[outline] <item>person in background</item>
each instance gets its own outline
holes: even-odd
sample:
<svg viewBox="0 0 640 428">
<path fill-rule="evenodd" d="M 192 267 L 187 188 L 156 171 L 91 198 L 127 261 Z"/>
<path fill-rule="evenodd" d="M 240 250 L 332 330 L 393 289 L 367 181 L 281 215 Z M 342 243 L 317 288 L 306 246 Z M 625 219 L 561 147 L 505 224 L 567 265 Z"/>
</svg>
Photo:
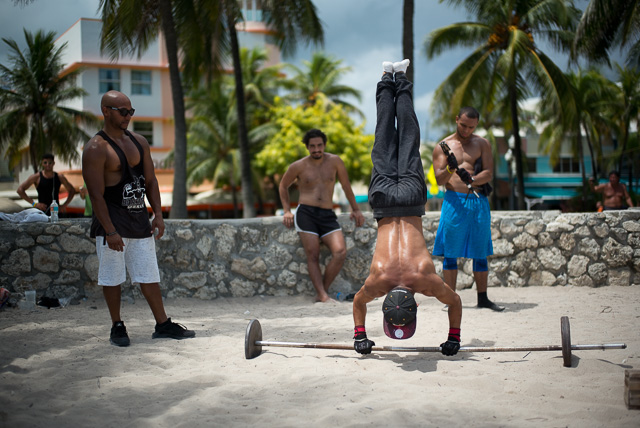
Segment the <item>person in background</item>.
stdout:
<svg viewBox="0 0 640 428">
<path fill-rule="evenodd" d="M 73 186 L 62 173 L 58 173 L 53 170 L 55 163 L 53 154 L 43 154 L 41 162 L 42 171 L 34 174 L 29 177 L 18 187 L 17 192 L 20 197 L 29 203 L 34 207 L 39 209 L 47 214 L 50 214 L 50 206 L 54 199 L 59 206 L 60 213 L 64 213 L 66 208 L 73 198 L 76 192 Z M 38 200 L 37 202 L 28 196 L 26 192 L 34 184 L 38 194 Z M 59 192 L 62 184 L 67 191 L 68 195 L 64 203 L 60 205 Z"/>
<path fill-rule="evenodd" d="M 633 207 L 633 202 L 624 184 L 620 182 L 620 173 L 614 170 L 609 173 L 609 182 L 595 186 L 595 179 L 591 178 L 589 181 L 591 191 L 603 194 L 602 210 L 624 210 L 629 207 Z"/>
<path fill-rule="evenodd" d="M 477 290 L 477 307 L 502 312 L 505 308 L 494 303 L 487 297 L 488 275 L 488 266 L 487 257 L 493 254 L 491 234 L 491 217 L 488 196 L 490 191 L 489 184 L 493 176 L 493 161 L 491 145 L 488 141 L 474 133 L 479 121 L 479 113 L 474 107 L 463 107 L 456 117 L 456 132 L 444 139 L 433 151 L 433 167 L 438 185 L 444 185 L 446 189 L 433 251 L 433 256 L 443 256 L 443 274 L 445 282 L 455 290 L 458 270 L 457 258 L 473 258 L 473 274 Z"/>
<path fill-rule="evenodd" d="M 93 215 L 90 236 L 96 239 L 96 248 L 99 266 L 98 275 L 98 285 L 102 287 L 112 322 L 110 341 L 115 346 L 129 346 L 130 342 L 127 330 L 121 316 L 121 284 L 125 282 L 127 270 L 133 284 L 138 284 L 151 310 L 156 322 L 152 338 L 165 338 L 182 339 L 195 337 L 195 333 L 167 317 L 159 284 L 160 278 L 154 240 L 163 237 L 165 227 L 162 216 L 160 194 L 148 143 L 142 135 L 129 132 L 127 128 L 135 111 L 126 95 L 117 91 L 109 91 L 103 95 L 100 108 L 104 118 L 104 127 L 85 146 L 82 158 L 82 172 L 93 208 Z M 147 196 L 155 217 L 150 222 L 144 196 Z"/>
<path fill-rule="evenodd" d="M 352 210 L 350 217 L 360 228 L 364 223 L 364 217 L 356 202 L 344 163 L 339 156 L 325 152 L 327 137 L 323 132 L 317 129 L 311 129 L 303 136 L 303 142 L 309 151 L 309 155 L 291 164 L 283 176 L 279 186 L 279 192 L 284 212 L 283 224 L 288 228 L 295 227 L 302 242 L 307 258 L 309 275 L 316 292 L 316 302 L 327 302 L 332 300 L 327 293 L 331 285 L 343 266 L 346 256 L 346 246 L 343 234 L 333 209 L 333 195 L 336 176 L 341 185 Z M 319 261 L 320 245 L 321 240 L 331 250 L 331 260 L 327 265 L 323 276 L 320 269 Z M 297 180 L 299 193 L 299 204 L 294 215 L 291 210 L 288 188 Z"/>
</svg>

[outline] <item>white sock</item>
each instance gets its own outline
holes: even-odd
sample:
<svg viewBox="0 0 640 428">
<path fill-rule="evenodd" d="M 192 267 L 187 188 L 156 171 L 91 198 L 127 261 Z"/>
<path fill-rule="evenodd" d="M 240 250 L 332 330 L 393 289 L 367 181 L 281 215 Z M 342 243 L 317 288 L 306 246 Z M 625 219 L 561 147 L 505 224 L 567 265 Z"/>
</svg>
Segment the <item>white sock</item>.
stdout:
<svg viewBox="0 0 640 428">
<path fill-rule="evenodd" d="M 402 61 L 393 63 L 393 68 L 396 73 L 399 72 L 406 72 L 407 69 L 410 63 L 410 59 L 405 59 Z"/>
<path fill-rule="evenodd" d="M 383 71 L 386 73 L 393 73 L 394 71 L 393 63 L 389 61 L 385 61 L 382 63 L 383 69 Z"/>
</svg>

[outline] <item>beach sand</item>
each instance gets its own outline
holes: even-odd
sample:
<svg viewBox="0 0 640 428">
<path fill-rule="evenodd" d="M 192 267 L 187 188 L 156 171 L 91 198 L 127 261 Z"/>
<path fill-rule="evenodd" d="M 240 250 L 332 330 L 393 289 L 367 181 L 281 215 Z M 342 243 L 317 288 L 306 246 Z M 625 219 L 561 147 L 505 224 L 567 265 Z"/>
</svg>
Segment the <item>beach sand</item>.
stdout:
<svg viewBox="0 0 640 428">
<path fill-rule="evenodd" d="M 119 348 L 109 344 L 110 319 L 102 298 L 91 298 L 78 305 L 55 309 L 38 308 L 33 312 L 10 308 L 0 311 L 0 427 L 197 427 L 201 426 L 334 427 L 386 426 L 395 427 L 623 427 L 640 426 L 640 410 L 627 410 L 623 400 L 625 368 L 640 368 L 640 285 L 628 287 L 579 288 L 563 287 L 491 288 L 488 296 L 508 308 L 502 314 L 476 308 L 475 289 L 459 291 L 463 301 L 462 344 L 468 346 L 532 346 L 561 344 L 560 316 L 570 317 L 572 344 L 627 343 L 625 350 L 574 351 L 572 368 L 564 368 L 561 352 L 460 353 L 452 358 L 436 353 L 383 352 L 361 357 L 353 351 L 265 347 L 259 357 L 247 361 L 244 356 L 245 329 L 254 317 L 262 324 L 263 340 L 323 343 L 352 344 L 353 326 L 350 301 L 316 305 L 309 296 L 236 298 L 207 301 L 191 299 L 169 299 L 164 302 L 169 316 L 197 332 L 197 338 L 185 340 L 151 339 L 154 323 L 145 300 L 123 303 L 122 313 L 132 341 L 130 348 Z M 367 335 L 379 346 L 437 346 L 447 338 L 448 322 L 442 304 L 431 298 L 416 296 L 419 303 L 417 333 L 407 341 L 393 341 L 382 333 L 381 298 L 368 305 Z"/>
</svg>

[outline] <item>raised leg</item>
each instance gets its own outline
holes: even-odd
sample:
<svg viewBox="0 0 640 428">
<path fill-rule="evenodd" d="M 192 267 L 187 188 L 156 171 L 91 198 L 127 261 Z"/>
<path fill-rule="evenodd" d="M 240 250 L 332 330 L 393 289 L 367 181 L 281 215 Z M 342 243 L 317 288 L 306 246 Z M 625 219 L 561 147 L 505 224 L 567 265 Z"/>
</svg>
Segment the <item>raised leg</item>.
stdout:
<svg viewBox="0 0 640 428">
<path fill-rule="evenodd" d="M 412 92 L 413 83 L 409 81 L 404 73 L 396 73 L 396 100 L 397 132 L 399 141 L 398 156 L 398 173 L 401 178 L 401 181 L 409 183 L 411 187 L 415 187 L 420 190 L 421 194 L 415 196 L 418 197 L 424 195 L 424 200 L 412 201 L 411 203 L 416 204 L 420 202 L 426 203 L 426 186 L 423 167 L 420 155 L 420 132 L 418 120 L 416 116 L 413 103 Z"/>
</svg>

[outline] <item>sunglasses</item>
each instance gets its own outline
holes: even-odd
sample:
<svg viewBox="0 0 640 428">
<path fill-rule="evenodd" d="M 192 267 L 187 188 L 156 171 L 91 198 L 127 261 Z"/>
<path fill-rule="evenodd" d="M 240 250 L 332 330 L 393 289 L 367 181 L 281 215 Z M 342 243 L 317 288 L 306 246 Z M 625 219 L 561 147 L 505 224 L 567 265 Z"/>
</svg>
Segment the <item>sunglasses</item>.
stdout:
<svg viewBox="0 0 640 428">
<path fill-rule="evenodd" d="M 119 113 L 122 117 L 126 117 L 128 115 L 133 116 L 135 112 L 135 109 L 133 108 L 129 109 L 123 108 L 119 108 L 108 106 L 106 106 L 107 108 L 118 111 Z"/>
</svg>

